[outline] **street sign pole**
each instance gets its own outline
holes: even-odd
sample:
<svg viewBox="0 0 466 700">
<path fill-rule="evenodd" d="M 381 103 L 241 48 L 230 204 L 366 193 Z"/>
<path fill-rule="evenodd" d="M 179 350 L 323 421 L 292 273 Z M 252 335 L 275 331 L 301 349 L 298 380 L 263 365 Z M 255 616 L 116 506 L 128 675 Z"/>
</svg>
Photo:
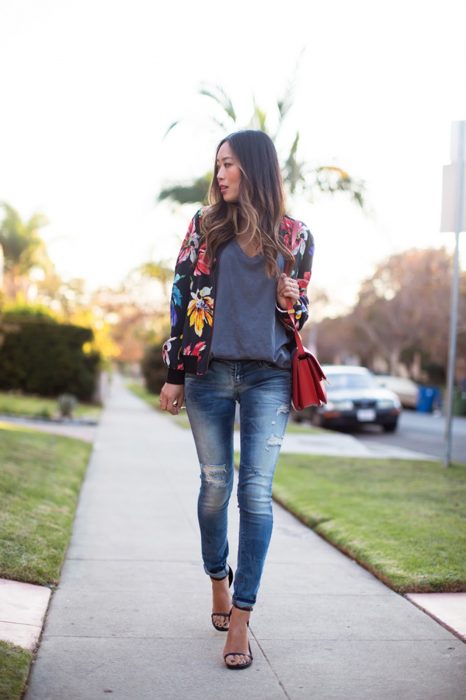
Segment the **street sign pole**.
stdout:
<svg viewBox="0 0 466 700">
<path fill-rule="evenodd" d="M 451 308 L 450 321 L 449 344 L 448 370 L 447 379 L 447 398 L 445 428 L 445 435 L 444 466 L 449 467 L 451 462 L 452 442 L 452 427 L 455 371 L 456 363 L 457 330 L 458 314 L 459 274 L 459 232 L 455 231 L 455 242 L 454 265 L 451 292 Z"/>
<path fill-rule="evenodd" d="M 447 396 L 445 422 L 444 466 L 449 468 L 451 461 L 453 404 L 455 384 L 456 350 L 457 341 L 458 307 L 460 267 L 459 260 L 459 236 L 461 231 L 466 229 L 465 220 L 466 216 L 465 205 L 465 182 L 464 173 L 466 120 L 453 123 L 452 136 L 452 165 L 444 167 L 443 180 L 442 224 L 441 231 L 455 231 L 455 248 L 451 292 L 451 303 L 447 384 Z"/>
</svg>

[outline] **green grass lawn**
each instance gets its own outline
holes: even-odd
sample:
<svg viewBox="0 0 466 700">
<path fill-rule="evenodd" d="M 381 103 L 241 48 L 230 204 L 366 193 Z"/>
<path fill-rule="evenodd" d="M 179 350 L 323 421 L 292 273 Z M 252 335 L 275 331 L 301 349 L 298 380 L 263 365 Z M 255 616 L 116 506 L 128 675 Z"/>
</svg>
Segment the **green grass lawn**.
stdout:
<svg viewBox="0 0 466 700">
<path fill-rule="evenodd" d="M 4 641 L 0 640 L 0 700 L 18 700 L 22 697 L 29 673 L 29 669 L 33 658 L 32 652 Z"/>
<path fill-rule="evenodd" d="M 59 416 L 58 404 L 56 399 L 40 397 L 38 396 L 17 394 L 8 392 L 0 392 L 0 414 L 5 414 L 24 417 L 47 418 L 53 418 Z M 79 402 L 73 412 L 74 417 L 88 418 L 98 420 L 102 411 L 101 407 L 91 404 L 87 404 Z"/>
<path fill-rule="evenodd" d="M 91 451 L 92 445 L 77 439 L 42 433 L 16 425 L 0 422 L 0 491 L 1 497 L 0 520 L 0 577 L 44 585 L 58 584 L 61 568 L 71 532 L 78 496 Z"/>
<path fill-rule="evenodd" d="M 92 446 L 86 442 L 72 438 L 46 434 L 21 426 L 0 422 L 0 577 L 42 585 L 57 586 L 70 536 L 81 485 L 89 459 Z M 31 652 L 0 640 L 0 699 L 19 700 L 23 693 L 33 656 Z"/>
<path fill-rule="evenodd" d="M 466 465 L 455 464 L 446 470 L 440 462 L 385 459 L 350 458 L 281 454 L 275 475 L 273 497 L 317 533 L 359 562 L 398 592 L 466 591 Z"/>
</svg>

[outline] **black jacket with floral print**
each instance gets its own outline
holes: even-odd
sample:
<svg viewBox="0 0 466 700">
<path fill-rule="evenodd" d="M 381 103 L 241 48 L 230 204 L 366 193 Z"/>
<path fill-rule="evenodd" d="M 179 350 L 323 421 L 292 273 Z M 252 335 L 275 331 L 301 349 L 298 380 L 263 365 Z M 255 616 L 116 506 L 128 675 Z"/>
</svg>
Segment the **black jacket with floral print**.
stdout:
<svg viewBox="0 0 466 700">
<path fill-rule="evenodd" d="M 171 332 L 162 349 L 163 362 L 168 366 L 167 383 L 183 384 L 185 371 L 201 375 L 206 373 L 210 360 L 209 356 L 214 322 L 215 290 L 214 275 L 206 261 L 206 244 L 200 233 L 200 220 L 205 208 L 200 208 L 192 218 L 177 258 L 171 296 L 170 312 L 171 316 Z M 295 320 L 299 330 L 308 318 L 308 306 L 307 287 L 310 280 L 314 248 L 313 234 L 303 222 L 284 215 L 282 220 L 279 233 L 285 245 L 294 255 L 294 264 L 287 274 L 298 281 L 301 296 L 294 305 Z M 276 311 L 282 323 L 290 333 L 290 340 L 293 340 L 293 325 L 288 313 L 276 305 Z"/>
</svg>

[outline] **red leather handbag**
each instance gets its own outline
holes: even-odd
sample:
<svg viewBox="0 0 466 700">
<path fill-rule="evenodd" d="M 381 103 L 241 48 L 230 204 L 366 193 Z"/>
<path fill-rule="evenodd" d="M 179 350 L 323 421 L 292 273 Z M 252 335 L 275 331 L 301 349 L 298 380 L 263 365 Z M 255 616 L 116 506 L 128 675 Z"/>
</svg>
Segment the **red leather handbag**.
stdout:
<svg viewBox="0 0 466 700">
<path fill-rule="evenodd" d="M 296 346 L 292 353 L 292 404 L 294 409 L 299 411 L 309 406 L 317 405 L 318 406 L 327 403 L 327 396 L 325 387 L 323 382 L 326 378 L 322 368 L 317 359 L 308 349 L 304 347 L 295 321 L 292 301 L 288 300 L 288 312 L 293 324 Z"/>
</svg>

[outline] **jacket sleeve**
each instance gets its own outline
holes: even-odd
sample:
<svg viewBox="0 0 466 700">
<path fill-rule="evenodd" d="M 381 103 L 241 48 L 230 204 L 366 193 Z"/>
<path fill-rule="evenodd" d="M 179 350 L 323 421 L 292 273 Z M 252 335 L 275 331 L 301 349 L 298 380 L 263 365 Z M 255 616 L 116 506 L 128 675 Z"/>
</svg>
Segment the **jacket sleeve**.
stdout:
<svg viewBox="0 0 466 700">
<path fill-rule="evenodd" d="M 162 347 L 162 356 L 164 363 L 168 368 L 166 382 L 174 384 L 184 384 L 185 373 L 180 356 L 182 344 L 183 331 L 187 308 L 190 297 L 190 284 L 191 276 L 197 257 L 199 245 L 199 228 L 198 224 L 199 210 L 192 218 L 178 254 L 174 272 L 170 303 L 170 319 L 171 325 L 170 336 L 164 343 Z"/>
<path fill-rule="evenodd" d="M 297 279 L 300 292 L 299 298 L 293 306 L 294 315 L 296 324 L 299 331 L 303 327 L 309 316 L 309 300 L 307 294 L 307 290 L 311 276 L 314 251 L 314 238 L 309 228 L 303 223 L 299 233 L 299 245 L 302 246 L 303 250 L 297 274 Z M 287 330 L 293 331 L 293 324 L 286 309 L 281 309 L 277 303 L 276 307 L 280 320 Z M 296 277 L 293 273 L 291 277 Z"/>
</svg>

